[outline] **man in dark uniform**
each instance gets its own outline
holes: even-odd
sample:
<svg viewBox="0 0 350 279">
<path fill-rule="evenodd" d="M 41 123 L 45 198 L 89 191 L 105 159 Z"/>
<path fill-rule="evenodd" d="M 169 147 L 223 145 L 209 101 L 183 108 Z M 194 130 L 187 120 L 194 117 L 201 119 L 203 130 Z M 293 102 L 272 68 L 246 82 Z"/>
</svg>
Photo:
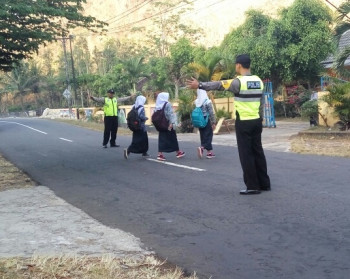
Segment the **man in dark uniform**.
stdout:
<svg viewBox="0 0 350 279">
<path fill-rule="evenodd" d="M 250 58 L 247 54 L 237 55 L 236 62 L 236 72 L 238 75 L 235 79 L 213 82 L 200 82 L 193 78 L 187 81 L 187 86 L 192 89 L 217 90 L 228 90 L 234 93 L 234 102 L 236 113 L 236 117 L 235 128 L 240 161 L 243 171 L 243 178 L 247 189 L 239 191 L 243 195 L 259 194 L 263 191 L 267 191 L 271 190 L 270 181 L 267 171 L 267 167 L 266 160 L 262 146 L 261 140 L 262 126 L 262 105 L 263 83 L 259 77 L 251 74 L 250 67 Z"/>
<path fill-rule="evenodd" d="M 114 95 L 115 93 L 113 89 L 109 89 L 107 92 L 108 96 L 100 98 L 96 97 L 90 96 L 91 99 L 104 105 L 104 132 L 102 148 L 107 148 L 108 141 L 110 143 L 110 147 L 120 147 L 116 142 L 117 133 L 118 129 L 118 101 L 124 101 L 129 99 L 134 96 L 132 96 L 121 98 L 115 98 Z"/>
</svg>

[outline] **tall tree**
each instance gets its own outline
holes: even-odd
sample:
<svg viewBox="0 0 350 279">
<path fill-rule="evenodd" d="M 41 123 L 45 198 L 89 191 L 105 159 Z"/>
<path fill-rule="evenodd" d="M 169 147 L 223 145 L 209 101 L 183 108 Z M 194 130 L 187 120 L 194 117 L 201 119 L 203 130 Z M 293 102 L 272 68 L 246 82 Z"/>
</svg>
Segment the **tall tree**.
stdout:
<svg viewBox="0 0 350 279">
<path fill-rule="evenodd" d="M 185 75 L 185 71 L 182 69 L 192 62 L 194 57 L 193 52 L 193 48 L 189 40 L 185 38 L 181 38 L 174 44 L 170 46 L 170 65 L 169 70 L 171 78 L 174 83 L 175 87 L 175 99 L 178 99 L 179 95 L 179 87 L 183 82 L 182 80 Z"/>
<path fill-rule="evenodd" d="M 22 111 L 25 111 L 24 100 L 24 96 L 30 92 L 37 92 L 37 88 L 40 77 L 38 65 L 31 61 L 33 63 L 24 62 L 22 61 L 12 69 L 12 71 L 8 73 L 5 73 L 5 77 L 1 82 L 5 87 L 9 89 L 14 93 L 14 97 L 19 99 Z"/>
<path fill-rule="evenodd" d="M 146 68 L 144 62 L 144 57 L 140 57 L 136 56 L 123 61 L 123 67 L 127 74 L 128 74 L 132 84 L 132 89 L 134 94 L 136 94 L 136 85 L 138 82 L 140 78 L 148 76 L 146 72 Z"/>
<path fill-rule="evenodd" d="M 93 17 L 82 15 L 83 8 L 82 4 L 87 0 L 25 0 L 16 1 L 10 0 L 2 0 L 0 12 L 0 69 L 6 71 L 11 70 L 14 62 L 17 62 L 22 59 L 30 57 L 33 53 L 37 52 L 41 45 L 54 40 L 60 36 L 67 36 L 70 29 L 77 27 L 83 27 L 95 32 L 106 24 Z"/>
<path fill-rule="evenodd" d="M 83 37 L 79 37 L 74 45 L 74 49 L 73 54 L 74 58 L 74 62 L 76 69 L 77 75 L 90 74 L 91 72 L 91 56 L 88 44 L 87 39 Z"/>
<path fill-rule="evenodd" d="M 148 37 L 148 42 L 152 49 L 161 57 L 169 56 L 170 46 L 180 38 L 186 38 L 193 42 L 200 36 L 201 31 L 198 27 L 196 29 L 189 25 L 181 22 L 181 15 L 191 9 L 192 9 L 191 2 L 187 0 L 159 0 L 151 3 L 152 7 L 150 12 L 153 14 L 157 14 L 153 21 L 152 29 L 147 31 Z"/>
<path fill-rule="evenodd" d="M 225 57 L 233 59 L 237 54 L 246 53 L 250 54 L 252 59 L 252 68 L 254 72 L 263 78 L 269 78 L 273 80 L 276 85 L 283 83 L 294 81 L 312 82 L 318 79 L 318 74 L 322 70 L 321 63 L 333 49 L 332 36 L 330 26 L 332 18 L 329 9 L 319 0 L 296 0 L 292 5 L 281 12 L 279 18 L 275 19 L 270 18 L 258 11 L 248 11 L 246 21 L 239 27 L 226 36 L 221 46 L 222 52 Z"/>
<path fill-rule="evenodd" d="M 284 81 L 290 81 L 294 80 L 303 81 L 309 83 L 319 79 L 318 76 L 321 70 L 323 69 L 321 63 L 333 50 L 331 25 L 332 19 L 329 8 L 324 3 L 318 0 L 310 0 L 306 1 L 300 0 L 295 0 L 294 4 L 290 7 L 282 11 L 280 21 L 279 19 L 272 30 L 273 35 L 275 30 L 282 29 L 284 35 L 273 37 L 280 47 L 275 49 L 277 57 L 276 56 L 274 68 L 275 74 L 279 73 Z M 279 31 L 277 35 L 282 35 Z"/>
</svg>

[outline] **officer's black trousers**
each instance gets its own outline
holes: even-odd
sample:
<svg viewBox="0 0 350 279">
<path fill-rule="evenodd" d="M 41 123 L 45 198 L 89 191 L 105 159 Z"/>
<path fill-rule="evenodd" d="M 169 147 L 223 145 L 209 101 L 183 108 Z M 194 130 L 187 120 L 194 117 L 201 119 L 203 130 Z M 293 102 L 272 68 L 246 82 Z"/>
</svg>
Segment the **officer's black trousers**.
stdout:
<svg viewBox="0 0 350 279">
<path fill-rule="evenodd" d="M 262 123 L 261 119 L 247 120 L 241 120 L 237 117 L 235 125 L 237 142 L 240 160 L 243 171 L 243 178 L 248 190 L 257 190 L 270 187 L 270 181 L 269 177 L 267 173 L 267 167 L 266 160 L 263 149 L 261 141 Z"/>
<path fill-rule="evenodd" d="M 110 140 L 110 145 L 115 145 L 116 143 L 116 139 L 118 127 L 118 117 L 116 116 L 105 116 L 104 119 L 104 130 L 103 145 L 107 145 Z"/>
</svg>

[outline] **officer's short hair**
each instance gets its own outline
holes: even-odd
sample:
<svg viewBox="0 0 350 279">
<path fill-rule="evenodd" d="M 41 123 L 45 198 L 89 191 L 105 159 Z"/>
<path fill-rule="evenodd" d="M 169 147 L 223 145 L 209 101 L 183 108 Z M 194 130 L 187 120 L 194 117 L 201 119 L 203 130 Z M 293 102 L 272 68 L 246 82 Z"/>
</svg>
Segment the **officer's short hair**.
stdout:
<svg viewBox="0 0 350 279">
<path fill-rule="evenodd" d="M 241 64 L 243 68 L 248 69 L 250 68 L 251 60 L 250 61 L 250 56 L 246 54 L 241 54 L 236 57 L 236 62 L 234 63 L 239 64 Z"/>
<path fill-rule="evenodd" d="M 108 93 L 115 94 L 115 91 L 112 89 L 110 89 L 106 92 Z"/>
</svg>

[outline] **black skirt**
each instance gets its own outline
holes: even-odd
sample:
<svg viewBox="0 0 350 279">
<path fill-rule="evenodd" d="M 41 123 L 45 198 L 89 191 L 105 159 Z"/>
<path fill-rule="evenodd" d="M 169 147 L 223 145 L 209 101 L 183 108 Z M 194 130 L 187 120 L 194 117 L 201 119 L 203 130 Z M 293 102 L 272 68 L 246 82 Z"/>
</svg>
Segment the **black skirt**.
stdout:
<svg viewBox="0 0 350 279">
<path fill-rule="evenodd" d="M 133 132 L 132 141 L 131 145 L 127 148 L 129 152 L 138 154 L 145 153 L 147 152 L 149 147 L 148 144 L 148 136 L 147 131 L 135 131 L 137 132 Z"/>
<path fill-rule="evenodd" d="M 165 152 L 169 153 L 171 152 L 178 151 L 179 150 L 178 139 L 177 141 L 176 131 L 172 129 L 173 130 L 169 131 L 159 132 L 158 143 L 158 151 L 161 152 Z"/>
<path fill-rule="evenodd" d="M 207 125 L 203 128 L 199 128 L 201 145 L 204 149 L 208 150 L 208 151 L 213 149 L 212 147 L 213 131 L 211 123 L 209 119 Z"/>
</svg>

